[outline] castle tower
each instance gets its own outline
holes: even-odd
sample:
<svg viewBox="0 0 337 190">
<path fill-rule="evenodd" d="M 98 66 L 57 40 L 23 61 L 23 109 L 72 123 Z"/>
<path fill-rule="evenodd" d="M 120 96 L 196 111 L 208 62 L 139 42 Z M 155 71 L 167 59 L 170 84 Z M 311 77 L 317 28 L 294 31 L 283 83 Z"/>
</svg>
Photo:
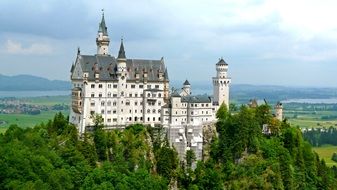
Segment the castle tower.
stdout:
<svg viewBox="0 0 337 190">
<path fill-rule="evenodd" d="M 117 72 L 118 82 L 118 95 L 119 99 L 118 103 L 118 107 L 121 108 L 123 107 L 123 102 L 125 101 L 126 95 L 126 91 L 125 93 L 126 87 L 127 70 L 126 63 L 126 59 L 124 47 L 123 43 L 123 39 L 121 39 L 120 49 L 119 50 L 117 58 Z M 118 123 L 123 124 L 125 124 L 125 120 L 121 117 L 123 114 L 121 110 L 119 110 L 117 111 L 118 115 Z"/>
<path fill-rule="evenodd" d="M 105 22 L 104 15 L 104 11 L 102 14 L 102 19 L 99 25 L 98 34 L 97 39 L 96 37 L 97 51 L 97 55 L 109 55 L 109 49 L 108 51 L 109 46 L 109 42 L 110 42 L 108 35 L 107 28 Z"/>
<path fill-rule="evenodd" d="M 182 91 L 180 95 L 183 96 L 187 96 L 191 95 L 191 86 L 188 80 L 185 80 L 184 84 L 183 82 L 183 86 Z"/>
<path fill-rule="evenodd" d="M 213 101 L 216 106 L 220 106 L 223 102 L 229 109 L 229 86 L 231 82 L 231 80 L 228 76 L 227 74 L 228 68 L 228 64 L 221 58 L 217 64 L 216 65 L 216 69 L 217 73 L 216 77 L 213 77 L 213 93 L 214 99 Z"/>
<path fill-rule="evenodd" d="M 281 102 L 277 102 L 276 106 L 274 107 L 275 111 L 275 116 L 278 120 L 282 121 L 283 119 L 283 106 Z"/>
</svg>

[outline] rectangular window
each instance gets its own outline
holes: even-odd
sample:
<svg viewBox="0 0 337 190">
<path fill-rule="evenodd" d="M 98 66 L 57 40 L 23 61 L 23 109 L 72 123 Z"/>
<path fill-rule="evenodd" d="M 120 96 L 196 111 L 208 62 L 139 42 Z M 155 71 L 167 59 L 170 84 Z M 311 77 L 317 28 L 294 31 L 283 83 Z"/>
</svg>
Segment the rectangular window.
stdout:
<svg viewBox="0 0 337 190">
<path fill-rule="evenodd" d="M 132 93 L 131 94 L 130 92 L 129 97 L 132 97 Z"/>
<path fill-rule="evenodd" d="M 158 89 L 159 89 L 159 85 L 155 85 L 155 88 Z"/>
<path fill-rule="evenodd" d="M 113 97 L 117 97 L 117 94 L 113 94 Z"/>
<path fill-rule="evenodd" d="M 116 114 L 116 110 L 113 110 L 113 114 Z"/>
<path fill-rule="evenodd" d="M 110 124 L 111 120 L 110 118 L 106 120 L 108 121 L 106 122 L 109 122 Z"/>
<path fill-rule="evenodd" d="M 102 108 L 101 113 L 102 114 L 104 114 L 104 110 Z"/>
<path fill-rule="evenodd" d="M 115 84 L 114 83 L 113 88 L 117 88 L 117 84 Z"/>
<path fill-rule="evenodd" d="M 91 106 L 95 106 L 95 102 L 91 102 Z"/>
<path fill-rule="evenodd" d="M 117 122 L 117 118 L 113 118 L 113 122 Z"/>
<path fill-rule="evenodd" d="M 99 97 L 102 97 L 102 93 L 101 94 L 100 92 Z"/>
<path fill-rule="evenodd" d="M 139 85 L 139 88 L 143 88 L 143 85 Z"/>
<path fill-rule="evenodd" d="M 147 85 L 147 89 L 151 89 L 151 85 Z"/>
<path fill-rule="evenodd" d="M 135 88 L 135 85 L 131 85 L 131 88 Z"/>
<path fill-rule="evenodd" d="M 92 98 L 95 97 L 94 93 L 92 93 L 91 96 Z"/>
<path fill-rule="evenodd" d="M 90 111 L 91 116 L 92 115 L 95 114 L 95 111 Z"/>
<path fill-rule="evenodd" d="M 91 84 L 91 88 L 95 88 L 95 85 L 93 84 Z"/>
<path fill-rule="evenodd" d="M 99 84 L 99 88 L 102 88 L 103 85 L 101 84 Z"/>
<path fill-rule="evenodd" d="M 111 110 L 109 110 L 108 109 L 107 114 L 111 114 Z"/>
<path fill-rule="evenodd" d="M 111 84 L 108 84 L 108 88 L 111 88 Z"/>
<path fill-rule="evenodd" d="M 135 97 L 138 97 L 138 94 L 136 92 Z"/>
</svg>

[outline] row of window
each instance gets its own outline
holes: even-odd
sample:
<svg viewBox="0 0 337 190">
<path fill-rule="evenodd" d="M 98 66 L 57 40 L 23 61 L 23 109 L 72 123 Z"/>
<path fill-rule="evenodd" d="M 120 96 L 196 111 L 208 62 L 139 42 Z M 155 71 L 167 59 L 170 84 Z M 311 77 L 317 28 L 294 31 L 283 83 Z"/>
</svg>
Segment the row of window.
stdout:
<svg viewBox="0 0 337 190">
<path fill-rule="evenodd" d="M 185 121 L 186 123 L 187 119 L 188 118 L 183 118 L 182 117 L 181 122 L 184 122 Z M 208 121 L 208 118 L 201 118 L 202 121 Z M 192 118 L 191 117 L 190 122 L 193 122 L 195 120 Z M 178 120 L 176 117 L 175 121 L 178 122 Z"/>
<path fill-rule="evenodd" d="M 181 111 L 181 114 L 187 114 L 187 111 Z M 191 115 L 194 115 L 195 114 L 192 110 L 191 113 Z M 208 114 L 210 112 L 206 111 L 205 110 L 205 114 Z M 177 114 L 175 115 L 178 115 L 178 111 L 174 112 Z M 201 114 L 204 114 L 204 111 L 201 111 Z M 167 110 L 166 113 L 169 113 Z M 196 112 L 196 114 L 197 114 L 197 113 Z"/>
<path fill-rule="evenodd" d="M 135 121 L 135 122 L 139 121 L 143 121 L 143 117 L 133 117 L 135 118 L 130 117 L 126 117 L 125 119 L 127 122 L 131 122 Z M 109 123 L 111 123 L 111 121 L 115 122 L 117 122 L 117 118 L 113 118 L 112 121 L 111 118 L 109 118 L 105 120 Z M 156 117 L 152 117 L 152 121 L 156 122 L 154 121 L 156 121 L 160 122 L 161 120 L 161 119 L 159 116 L 156 120 Z M 146 120 L 149 122 L 151 121 L 151 118 L 149 117 L 148 116 Z M 121 120 L 123 121 L 124 119 L 122 116 Z"/>
<path fill-rule="evenodd" d="M 108 83 L 107 88 L 112 88 L 110 87 L 116 88 L 119 86 L 116 84 L 111 85 L 113 84 L 109 84 Z M 135 84 L 131 84 L 130 86 L 132 89 L 136 88 L 136 85 Z M 140 84 L 138 86 L 140 89 L 145 87 L 143 86 L 145 85 Z M 147 90 L 148 89 L 151 89 L 152 86 L 150 85 L 146 85 Z M 98 84 L 98 88 L 103 88 L 103 84 Z M 91 84 L 91 88 L 93 89 L 95 88 L 95 84 Z M 154 85 L 154 88 L 159 89 L 159 85 Z M 126 88 L 129 86 L 126 84 L 125 87 Z"/>
<path fill-rule="evenodd" d="M 149 114 L 154 113 L 152 114 L 161 113 L 161 110 L 160 109 L 156 110 L 157 109 L 152 109 L 152 112 L 151 109 L 147 109 L 147 113 Z M 101 114 L 105 114 L 105 110 L 103 108 L 101 111 Z M 111 114 L 111 110 L 107 110 L 106 112 L 107 114 Z M 90 113 L 91 115 L 95 114 L 95 111 L 92 110 Z M 112 110 L 112 113 L 115 114 L 116 114 L 116 110 Z M 131 108 L 129 111 L 130 115 L 132 112 Z M 135 109 L 134 112 L 135 113 L 139 112 Z M 123 113 L 123 111 L 125 110 L 121 109 L 121 113 Z M 141 109 L 140 112 L 141 113 L 144 111 Z"/>
<path fill-rule="evenodd" d="M 201 107 L 209 107 L 209 104 L 207 103 L 204 104 L 203 102 L 201 105 Z M 196 102 L 195 104 L 191 103 L 191 107 L 198 107 L 198 105 Z M 182 103 L 181 105 L 186 107 L 187 105 L 187 103 Z M 176 104 L 176 107 L 178 107 L 178 104 Z"/>
<path fill-rule="evenodd" d="M 110 102 L 112 101 L 107 101 L 107 104 L 106 105 L 109 106 L 114 105 L 112 106 L 117 106 L 117 102 L 116 101 Z M 148 102 L 148 105 L 151 106 L 155 106 L 155 102 Z M 125 103 L 126 106 L 130 106 L 130 101 L 127 100 Z M 95 106 L 95 101 L 91 101 L 90 105 L 93 106 Z M 105 102 L 106 101 L 101 101 L 101 106 L 105 106 Z M 138 101 L 134 102 L 134 106 L 138 106 L 138 102 L 136 102 Z M 161 102 L 159 101 L 157 102 L 158 106 L 161 106 Z M 143 105 L 143 102 L 139 102 L 139 105 Z M 124 101 L 121 101 L 121 104 L 124 104 Z"/>
<path fill-rule="evenodd" d="M 140 93 L 140 95 L 138 96 L 138 93 L 132 94 L 133 93 L 129 93 L 128 96 L 125 97 L 144 97 L 142 96 L 144 95 Z M 108 92 L 107 97 L 117 97 L 117 94 L 116 93 L 112 94 L 111 92 Z M 148 93 L 147 96 L 148 97 L 156 98 L 157 96 L 156 94 L 152 94 L 151 96 L 151 93 Z M 93 98 L 95 97 L 95 93 L 91 93 L 91 97 Z M 160 93 L 158 93 L 158 98 L 161 98 L 162 96 L 162 94 Z M 99 92 L 98 97 L 103 97 L 102 93 L 100 93 Z M 124 96 L 124 92 L 121 92 L 120 96 Z"/>
</svg>

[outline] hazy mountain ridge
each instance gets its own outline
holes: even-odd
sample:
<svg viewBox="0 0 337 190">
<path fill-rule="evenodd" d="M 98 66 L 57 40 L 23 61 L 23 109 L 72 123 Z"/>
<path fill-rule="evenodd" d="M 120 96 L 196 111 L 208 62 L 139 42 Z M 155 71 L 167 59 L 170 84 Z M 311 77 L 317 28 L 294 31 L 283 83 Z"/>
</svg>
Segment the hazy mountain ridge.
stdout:
<svg viewBox="0 0 337 190">
<path fill-rule="evenodd" d="M 71 87 L 71 83 L 67 81 L 55 80 L 50 80 L 45 78 L 29 75 L 24 75 L 8 76 L 0 74 L 0 91 L 23 91 L 34 90 L 38 91 L 59 90 L 69 90 Z"/>
</svg>

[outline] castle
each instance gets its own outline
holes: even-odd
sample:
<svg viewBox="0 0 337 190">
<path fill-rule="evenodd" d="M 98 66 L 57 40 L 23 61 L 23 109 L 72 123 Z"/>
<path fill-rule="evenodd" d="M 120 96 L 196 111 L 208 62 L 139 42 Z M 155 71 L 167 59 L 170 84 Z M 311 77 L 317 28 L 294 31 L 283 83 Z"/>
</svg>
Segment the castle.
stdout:
<svg viewBox="0 0 337 190">
<path fill-rule="evenodd" d="M 69 119 L 78 129 L 79 133 L 82 134 L 86 131 L 86 126 L 93 126 L 93 120 L 91 116 L 94 114 L 100 114 L 104 120 L 104 125 L 106 129 L 122 128 L 130 124 L 139 123 L 153 126 L 160 125 L 169 130 L 168 134 L 170 142 L 175 145 L 180 153 L 184 156 L 187 149 L 193 148 L 198 153 L 202 148 L 202 127 L 214 123 L 216 119 L 215 115 L 219 107 L 223 103 L 229 106 L 229 87 L 231 80 L 228 76 L 228 65 L 222 58 L 215 64 L 216 70 L 216 76 L 212 78 L 213 86 L 213 96 L 201 95 L 193 95 L 190 84 L 186 79 L 181 90 L 170 91 L 168 70 L 166 66 L 163 58 L 157 60 L 135 59 L 127 58 L 122 38 L 117 58 L 109 54 L 109 48 L 110 42 L 103 12 L 96 39 L 97 51 L 97 55 L 82 55 L 79 49 L 75 61 L 71 68 L 72 96 L 72 106 Z M 200 157 L 199 153 L 196 157 Z"/>
</svg>

